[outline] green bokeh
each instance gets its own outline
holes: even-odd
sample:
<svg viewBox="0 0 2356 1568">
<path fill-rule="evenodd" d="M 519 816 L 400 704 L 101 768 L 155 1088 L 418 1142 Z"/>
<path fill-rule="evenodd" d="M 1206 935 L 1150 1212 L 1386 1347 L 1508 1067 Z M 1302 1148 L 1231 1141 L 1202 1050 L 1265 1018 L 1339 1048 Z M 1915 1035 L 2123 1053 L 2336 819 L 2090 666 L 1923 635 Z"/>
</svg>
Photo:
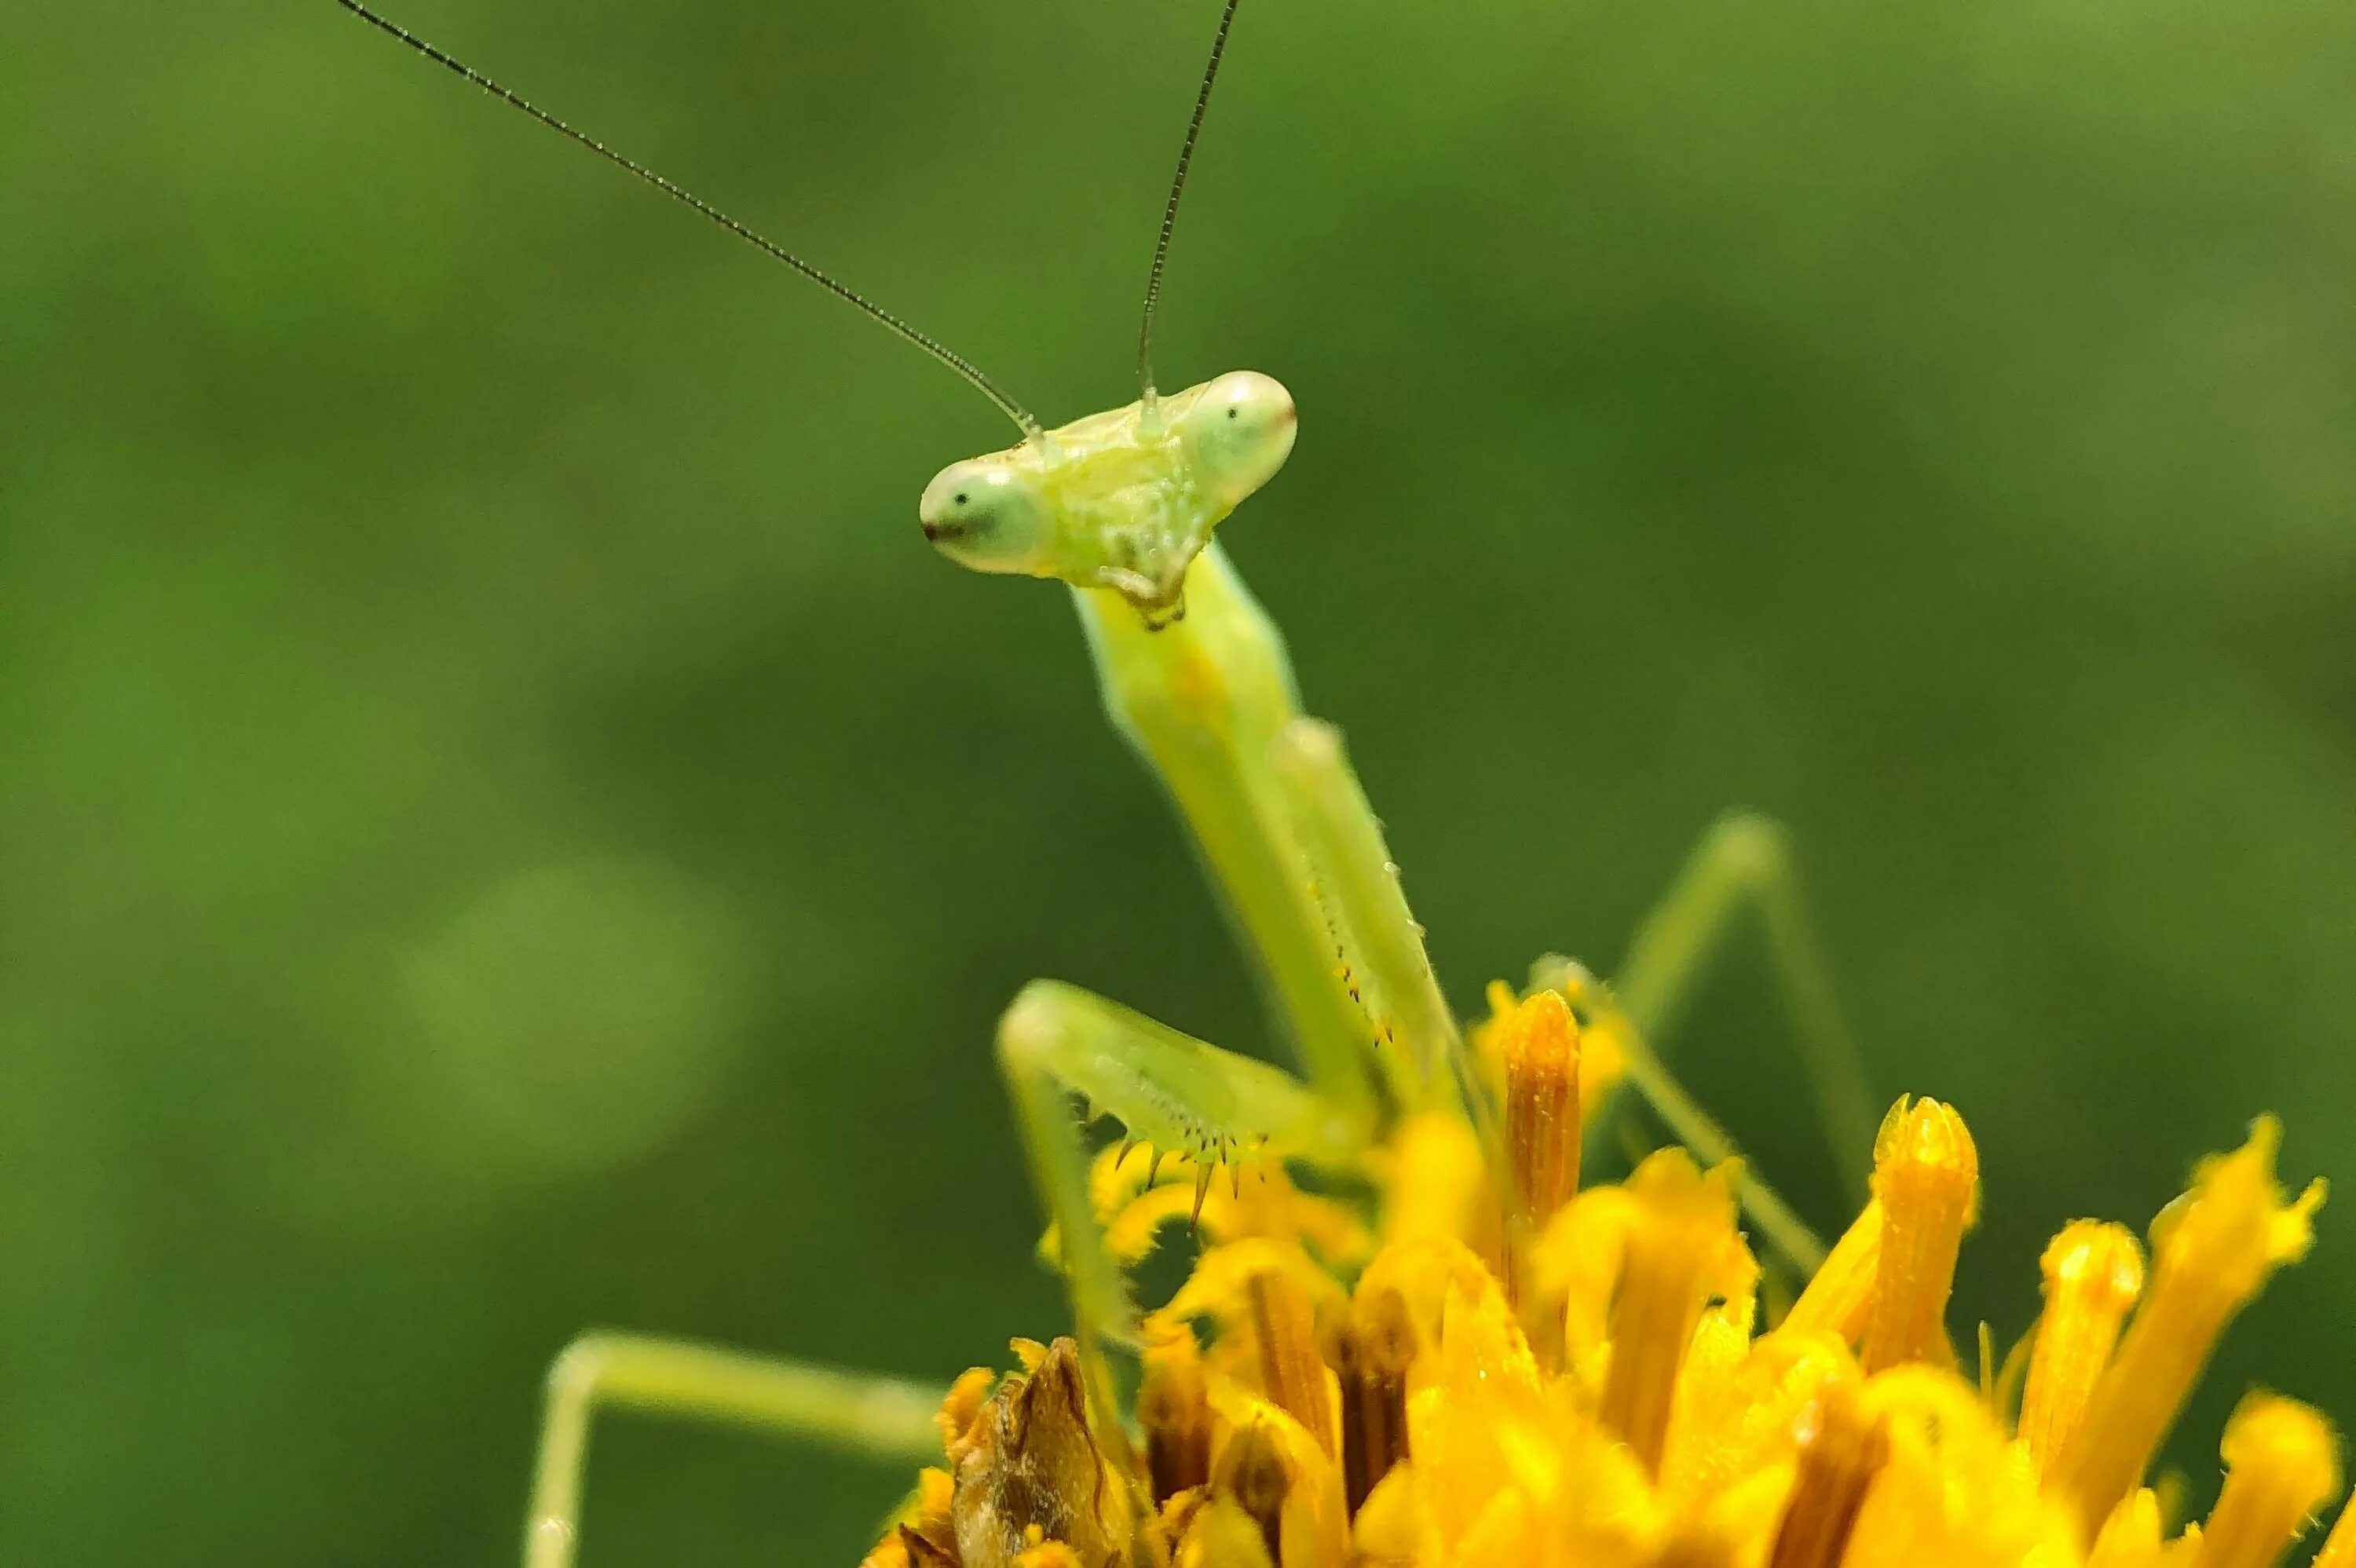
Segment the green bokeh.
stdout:
<svg viewBox="0 0 2356 1568">
<path fill-rule="evenodd" d="M 326 0 L 163 8 L 101 3 L 14 5 L 0 22 L 0 1557 L 12 1563 L 508 1562 L 545 1359 L 578 1326 L 618 1324 L 941 1376 L 1059 1321 L 985 1043 L 993 1012 L 1031 975 L 1072 978 L 1220 1040 L 1258 1039 L 1250 991 L 1161 799 L 1103 726 L 1061 592 L 947 568 L 912 526 L 925 479 L 1008 434 L 985 403 L 843 308 L 364 29 Z M 1160 336 L 1172 384 L 1243 364 L 1282 376 L 1304 413 L 1292 466 L 1224 536 L 1292 638 L 1312 707 L 1344 724 L 1455 997 L 1552 947 L 1605 964 L 1708 818 L 1742 803 L 1791 821 L 1878 1086 L 1951 1096 L 1978 1129 L 1988 1193 L 1956 1318 L 2025 1325 L 2042 1236 L 2075 1213 L 2148 1218 L 2193 1156 L 2280 1107 L 2291 1174 L 2356 1178 L 2356 14 L 2323 0 L 1253 0 L 1201 151 Z M 980 360 L 1052 420 L 1127 400 L 1134 298 L 1214 0 L 865 0 L 860 5 L 405 0 L 403 19 L 866 286 Z M 615 1423 L 591 1475 L 587 1564 L 851 1561 L 899 1478 L 735 1437 Z M 2356 1413 L 2356 1244 L 2327 1209 L 2321 1250 L 2244 1321 L 2175 1450 L 2205 1477 L 2223 1409 L 2256 1381 Z M 1681 1049 L 1693 1084 L 1820 1221 L 1837 1187 L 1751 959 L 1731 965 Z"/>
</svg>

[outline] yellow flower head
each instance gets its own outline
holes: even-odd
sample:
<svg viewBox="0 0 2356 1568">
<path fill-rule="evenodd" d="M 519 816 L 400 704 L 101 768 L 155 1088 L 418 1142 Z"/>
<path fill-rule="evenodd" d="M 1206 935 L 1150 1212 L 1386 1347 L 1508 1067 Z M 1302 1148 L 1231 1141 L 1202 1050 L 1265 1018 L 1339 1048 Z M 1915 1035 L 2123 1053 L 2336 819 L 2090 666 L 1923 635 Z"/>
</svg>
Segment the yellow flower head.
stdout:
<svg viewBox="0 0 2356 1568">
<path fill-rule="evenodd" d="M 2304 1253 L 2320 1185 L 2289 1200 L 2276 1181 L 2276 1124 L 2262 1118 L 2240 1149 L 2204 1161 L 2142 1245 L 2118 1224 L 2072 1222 L 2043 1254 L 2043 1317 L 2020 1355 L 2000 1361 L 1984 1329 L 1968 1373 L 1946 1326 L 1959 1253 L 1980 1211 L 1980 1151 L 1960 1111 L 1938 1099 L 1902 1097 L 1874 1129 L 1778 827 L 1744 813 L 1717 824 L 1607 984 L 1569 958 L 1540 959 L 1524 990 L 1493 984 L 1487 1019 L 1460 1025 L 1432 969 L 1392 855 L 1333 727 L 1303 714 L 1280 634 L 1215 546 L 1188 577 L 1185 618 L 1151 626 L 1104 595 L 1079 599 L 1108 713 L 1166 783 L 1259 963 L 1303 1075 L 1213 1046 L 1060 982 L 1033 982 L 1001 1022 L 998 1049 L 1073 1306 L 1076 1339 L 1024 1354 L 1024 1370 L 986 1398 L 986 1373 L 951 1392 L 949 1467 L 923 1484 L 869 1564 L 877 1568 L 2261 1568 L 2276 1561 L 2340 1483 L 2333 1436 L 2313 1411 L 2270 1396 L 2246 1403 L 2225 1435 L 2225 1490 L 2207 1524 L 2178 1527 L 2146 1477 L 2221 1332 L 2276 1268 Z M 1646 1043 L 1673 1022 L 1701 959 L 1737 911 L 1762 926 L 1824 1122 L 1871 1165 L 1853 1221 L 1828 1249 L 1766 1188 Z M 1141 1311 L 1131 1272 L 1183 1224 L 1196 1247 L 1190 1272 L 1159 1305 Z M 1655 1113 L 1669 1147 L 1632 1150 L 1612 1107 L 1625 1096 Z M 1124 1139 L 1089 1157 L 1069 1111 L 1118 1119 Z M 2356 1568 L 2355 1526 L 2325 1546 L 2325 1568 Z M 1584 1168 L 1629 1152 L 1633 1169 L 1616 1183 L 1584 1180 Z"/>
<path fill-rule="evenodd" d="M 2320 1185 L 2287 1201 L 2274 1178 L 2276 1124 L 2262 1118 L 2242 1148 L 2207 1160 L 2152 1227 L 2151 1264 L 2123 1226 L 2081 1220 L 2064 1228 L 2043 1256 L 2044 1302 L 2015 1420 L 2004 1380 L 1965 1377 L 1943 1322 L 1958 1246 L 1978 1207 L 1977 1151 L 1958 1112 L 1934 1100 L 1901 1100 L 1876 1139 L 1870 1202 L 1778 1318 L 1760 1305 L 1760 1273 L 1738 1221 L 1739 1164 L 1703 1169 L 1682 1149 L 1655 1152 L 1620 1182 L 1576 1190 L 1578 1024 L 1556 996 L 1514 1002 L 1485 1043 L 1505 1091 L 1502 1166 L 1483 1171 L 1477 1133 L 1453 1115 L 1406 1119 L 1368 1164 L 1383 1210 L 1371 1231 L 1336 1226 L 1340 1200 L 1281 1188 L 1205 1213 L 1217 1228 L 1170 1305 L 1150 1315 L 1133 1414 L 1143 1456 L 1125 1474 L 1082 1394 L 1072 1345 L 1019 1346 L 1025 1368 L 989 1393 L 986 1373 L 961 1380 L 944 1413 L 949 1468 L 930 1473 L 870 1568 L 2267 1568 L 2340 1488 L 2336 1438 L 2315 1411 L 2268 1393 L 2245 1399 L 2225 1432 L 2225 1488 L 2210 1519 L 2170 1537 L 2144 1474 L 2218 1334 L 2276 1267 L 2305 1252 Z M 1113 1224 L 1160 1188 L 1113 1183 L 1101 1165 L 1097 1190 Z M 2330 1568 L 2356 1568 L 2356 1531 L 2326 1545 Z"/>
</svg>

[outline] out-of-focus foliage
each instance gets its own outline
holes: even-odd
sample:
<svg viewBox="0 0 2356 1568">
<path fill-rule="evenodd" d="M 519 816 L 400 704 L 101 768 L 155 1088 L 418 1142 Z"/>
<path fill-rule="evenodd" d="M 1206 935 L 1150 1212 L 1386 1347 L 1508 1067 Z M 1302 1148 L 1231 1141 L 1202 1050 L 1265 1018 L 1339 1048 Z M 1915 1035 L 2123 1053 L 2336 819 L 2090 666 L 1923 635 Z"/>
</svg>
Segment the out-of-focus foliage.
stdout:
<svg viewBox="0 0 2356 1568">
<path fill-rule="evenodd" d="M 942 1375 L 1059 1320 L 985 1046 L 994 1010 L 1034 973 L 1081 981 L 1218 1040 L 1260 1039 L 1250 991 L 1162 801 L 1103 727 L 1061 591 L 957 573 L 916 537 L 913 499 L 936 466 L 1007 437 L 986 404 L 849 312 L 317 1 L 166 7 L 18 4 L 0 22 L 0 1554 L 12 1563 L 501 1563 L 512 1549 L 543 1360 L 576 1326 L 616 1323 Z M 1304 411 L 1293 464 L 1224 535 L 1293 638 L 1312 705 L 1345 725 L 1456 997 L 1552 946 L 1608 965 L 1696 832 L 1733 803 L 1791 820 L 1879 1089 L 1936 1092 L 1974 1118 L 1990 1195 L 1955 1321 L 2027 1324 L 2038 1241 L 2072 1213 L 2146 1214 L 2261 1106 L 2286 1114 L 2290 1173 L 2356 1177 L 2356 14 L 2323 0 L 1256 1 L 1245 9 L 1178 240 L 1161 342 L 1171 384 L 1240 365 L 1281 375 Z M 412 25 L 871 289 L 986 364 L 1052 420 L 1127 400 L 1133 302 L 1214 0 L 410 1 Z M 589 1563 L 848 1561 L 897 1479 L 738 1438 L 614 1424 L 591 1476 Z M 1834 1175 L 1750 959 L 1732 965 L 1679 1048 L 1691 1081 L 1805 1208 L 1833 1215 Z M 2190 1429 L 2259 1379 L 2356 1414 L 2356 1238 L 2328 1209 L 2319 1250 L 2236 1334 Z"/>
</svg>

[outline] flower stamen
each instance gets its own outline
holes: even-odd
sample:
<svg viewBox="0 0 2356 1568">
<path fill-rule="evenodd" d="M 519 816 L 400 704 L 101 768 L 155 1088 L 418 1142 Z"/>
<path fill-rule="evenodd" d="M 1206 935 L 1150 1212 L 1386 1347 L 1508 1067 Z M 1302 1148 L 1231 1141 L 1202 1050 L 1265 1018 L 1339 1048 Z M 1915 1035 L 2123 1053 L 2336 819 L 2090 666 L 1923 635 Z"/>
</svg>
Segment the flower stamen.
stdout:
<svg viewBox="0 0 2356 1568">
<path fill-rule="evenodd" d="M 2356 1568 L 2356 1507 L 2343 1507 L 2340 1515 L 2310 1564 L 2310 1568 Z"/>
<path fill-rule="evenodd" d="M 2316 1510 L 2340 1490 L 2340 1472 L 2335 1439 L 2329 1424 L 2311 1406 L 2261 1392 L 2245 1397 L 2229 1420 L 2221 1449 L 2228 1470 L 2218 1502 L 2203 1530 L 2194 1568 L 2273 1568 Z"/>
<path fill-rule="evenodd" d="M 2273 1117 L 2260 1117 L 2242 1149 L 2201 1162 L 2190 1191 L 2168 1207 L 2152 1227 L 2154 1265 L 2150 1288 L 2054 1466 L 2053 1483 L 2076 1507 L 2083 1539 L 2094 1538 L 2113 1509 L 2137 1485 L 2227 1322 L 2256 1294 L 2277 1266 L 2302 1256 L 2312 1240 L 2311 1215 L 2325 1195 L 2322 1182 L 2315 1182 L 2295 1201 L 2285 1205 L 2273 1168 L 2281 1129 Z"/>
<path fill-rule="evenodd" d="M 1559 994 L 1541 989 L 1501 1010 L 1492 1026 L 1505 1092 L 1505 1140 L 1508 1169 L 1499 1221 L 1501 1272 L 1508 1304 L 1522 1313 L 1533 1352 L 1548 1371 L 1559 1369 L 1564 1352 L 1564 1322 L 1559 1302 L 1537 1302 L 1531 1278 L 1530 1244 L 1576 1191 L 1581 1145 L 1581 1110 L 1580 1099 L 1580 1029 Z"/>
<path fill-rule="evenodd" d="M 2126 1228 L 2114 1223 L 2081 1220 L 2065 1227 L 2051 1243 L 2041 1258 L 2045 1308 L 2031 1353 L 2018 1427 L 2040 1476 L 2047 1473 L 2080 1422 L 2098 1379 L 2109 1363 L 2128 1311 L 2143 1289 L 2146 1271 L 2141 1249 Z"/>
<path fill-rule="evenodd" d="M 1157 1507 L 1180 1492 L 1204 1485 L 1210 1475 L 1211 1416 L 1205 1374 L 1193 1334 L 1182 1328 L 1148 1349 L 1138 1399 L 1138 1416 L 1144 1434 L 1151 1494 Z"/>
<path fill-rule="evenodd" d="M 1871 1315 L 1883 1233 L 1883 1213 L 1879 1201 L 1869 1201 L 1838 1240 L 1783 1319 L 1782 1327 L 1797 1334 L 1827 1334 L 1853 1345 L 1863 1337 Z"/>
<path fill-rule="evenodd" d="M 1236 1432 L 1222 1453 L 1218 1478 L 1219 1489 L 1235 1502 L 1258 1527 L 1270 1564 L 1281 1563 L 1281 1525 L 1283 1506 L 1291 1483 L 1290 1469 L 1275 1437 L 1257 1424 Z"/>
<path fill-rule="evenodd" d="M 1611 1362 L 1601 1412 L 1603 1422 L 1625 1440 L 1648 1474 L 1657 1475 L 1673 1404 L 1676 1381 L 1702 1312 L 1710 1296 L 1730 1294 L 1746 1270 L 1756 1273 L 1735 1226 L 1734 1183 L 1739 1178 L 1739 1162 L 1725 1162 L 1704 1176 L 1684 1150 L 1672 1148 L 1652 1154 L 1631 1174 L 1622 1189 L 1634 1207 L 1626 1223 L 1625 1259 L 1611 1318 Z"/>
<path fill-rule="evenodd" d="M 1341 1442 L 1345 1502 L 1349 1516 L 1355 1520 L 1368 1496 L 1389 1471 L 1408 1456 L 1407 1376 L 1416 1350 L 1416 1335 L 1407 1305 L 1395 1289 L 1376 1289 L 1355 1304 L 1349 1322 L 1340 1324 L 1331 1340 L 1328 1357 L 1339 1382 L 1342 1429 Z"/>
<path fill-rule="evenodd" d="M 1503 1021 L 1501 1049 L 1505 1086 L 1505 1136 L 1515 1189 L 1529 1226 L 1540 1230 L 1576 1190 L 1580 1153 L 1580 1108 L 1579 1090 L 1580 1031 L 1561 997 L 1544 989 L 1521 1001 Z"/>
<path fill-rule="evenodd" d="M 1976 1147 L 1960 1115 L 1940 1101 L 1901 1099 L 1886 1117 L 1876 1141 L 1872 1190 L 1883 1214 L 1869 1317 L 1865 1328 L 1859 1363 L 1869 1374 L 1912 1361 L 1952 1362 L 1944 1320 L 1962 1236 L 1976 1217 L 1977 1164 Z"/>
<path fill-rule="evenodd" d="M 1890 1456 L 1886 1428 L 1879 1423 L 1867 1423 L 1858 1409 L 1854 1396 L 1846 1387 L 1829 1387 L 1817 1406 L 1814 1431 L 1804 1438 L 1794 1488 L 1768 1561 L 1768 1568 L 1837 1568 L 1841 1563 L 1868 1491 Z"/>
<path fill-rule="evenodd" d="M 1258 1345 L 1263 1388 L 1269 1400 L 1299 1422 L 1330 1457 L 1337 1453 L 1328 1375 L 1318 1348 L 1314 1309 L 1302 1285 L 1284 1272 L 1271 1268 L 1254 1273 L 1247 1282 L 1247 1294 Z"/>
</svg>

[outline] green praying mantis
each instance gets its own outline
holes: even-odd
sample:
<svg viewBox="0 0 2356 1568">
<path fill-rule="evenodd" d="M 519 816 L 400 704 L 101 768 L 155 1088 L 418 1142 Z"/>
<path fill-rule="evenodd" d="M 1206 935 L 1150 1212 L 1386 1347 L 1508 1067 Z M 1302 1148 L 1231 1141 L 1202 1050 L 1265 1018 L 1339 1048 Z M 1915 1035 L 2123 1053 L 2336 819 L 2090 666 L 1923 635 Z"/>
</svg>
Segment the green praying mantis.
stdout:
<svg viewBox="0 0 2356 1568">
<path fill-rule="evenodd" d="M 1076 987 L 1042 979 L 1024 987 L 1001 1019 L 995 1046 L 1037 1192 L 1053 1226 L 1098 1430 L 1120 1432 L 1117 1367 L 1140 1337 L 1136 1307 L 1091 1206 L 1079 1100 L 1154 1153 L 1191 1159 L 1197 1207 L 1218 1168 L 1248 1155 L 1347 1174 L 1402 1116 L 1451 1109 L 1484 1125 L 1487 1101 L 1373 814 L 1333 727 L 1303 713 L 1284 638 L 1213 536 L 1219 525 L 1282 468 L 1295 443 L 1295 405 L 1273 378 L 1240 370 L 1162 396 L 1153 383 L 1152 325 L 1175 216 L 1239 0 L 1226 0 L 1181 150 L 1153 256 L 1138 347 L 1139 400 L 1048 430 L 973 364 L 810 264 L 353 0 L 337 2 L 375 27 L 689 207 L 850 304 L 964 379 L 1017 424 L 1016 445 L 947 466 L 923 491 L 917 517 L 937 550 L 969 569 L 1063 581 L 1078 613 L 1109 719 L 1165 784 L 1261 971 L 1276 1023 L 1300 1073 L 1196 1040 Z M 1612 1015 L 1632 1045 L 1629 1079 L 1675 1137 L 1713 1160 L 1732 1148 L 1642 1043 L 1666 1031 L 1727 935 L 1746 914 L 1758 920 L 1821 1115 L 1838 1147 L 1867 1147 L 1875 1120 L 1778 827 L 1745 813 L 1715 824 L 1638 932 L 1611 986 L 1566 960 L 1542 960 L 1530 983 L 1559 988 L 1585 1018 Z M 569 1346 L 553 1364 L 524 1542 L 526 1568 L 565 1568 L 575 1557 L 589 1432 L 597 1411 L 626 1410 L 772 1430 L 899 1462 L 938 1457 L 937 1388 L 641 1335 L 590 1333 Z M 1822 1248 L 1768 1188 L 1752 1181 L 1743 1203 L 1772 1248 L 1810 1268 Z"/>
</svg>

